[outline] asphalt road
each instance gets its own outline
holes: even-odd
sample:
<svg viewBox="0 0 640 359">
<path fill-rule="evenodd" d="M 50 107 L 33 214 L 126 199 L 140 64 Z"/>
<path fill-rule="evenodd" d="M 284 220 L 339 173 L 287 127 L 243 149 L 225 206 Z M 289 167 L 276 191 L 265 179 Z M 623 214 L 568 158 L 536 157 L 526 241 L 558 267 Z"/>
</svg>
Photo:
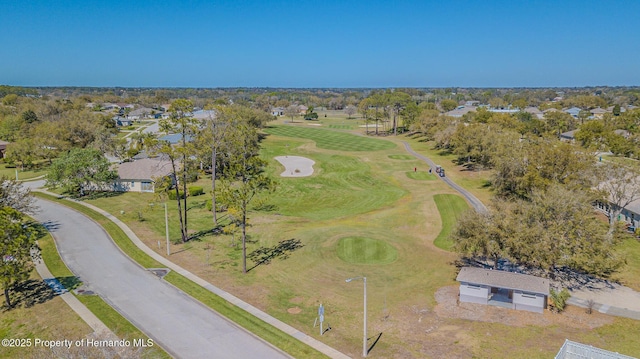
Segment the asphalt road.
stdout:
<svg viewBox="0 0 640 359">
<path fill-rule="evenodd" d="M 136 264 L 127 257 L 117 248 L 99 225 L 83 215 L 66 207 L 44 200 L 36 199 L 40 210 L 34 217 L 39 221 L 47 225 L 54 236 L 62 258 L 72 272 L 92 290 L 172 355 L 179 358 L 288 358 L 288 356 L 232 324 L 214 312 Z"/>
</svg>

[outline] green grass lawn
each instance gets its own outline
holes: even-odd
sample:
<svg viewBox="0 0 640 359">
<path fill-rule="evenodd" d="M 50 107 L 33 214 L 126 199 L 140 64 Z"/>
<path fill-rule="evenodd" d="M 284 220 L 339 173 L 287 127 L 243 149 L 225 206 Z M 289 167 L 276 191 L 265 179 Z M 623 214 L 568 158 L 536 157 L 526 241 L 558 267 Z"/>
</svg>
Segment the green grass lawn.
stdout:
<svg viewBox="0 0 640 359">
<path fill-rule="evenodd" d="M 397 250 L 392 246 L 381 240 L 369 238 L 355 237 L 347 237 L 339 240 L 337 247 L 337 255 L 343 260 L 350 263 L 361 264 L 374 264 L 379 265 L 391 263 L 397 259 Z"/>
<path fill-rule="evenodd" d="M 393 149 L 397 146 L 389 141 L 364 137 L 342 132 L 296 126 L 273 126 L 264 130 L 269 134 L 288 137 L 308 139 L 314 141 L 317 147 L 323 149 L 339 151 L 376 151 Z"/>
<path fill-rule="evenodd" d="M 395 154 L 397 155 L 389 155 L 388 158 L 398 160 L 413 160 L 417 159 L 413 156 L 411 155 Z"/>
<path fill-rule="evenodd" d="M 418 172 L 412 171 L 408 171 L 407 173 L 406 171 L 406 176 L 411 179 L 418 180 L 427 180 L 431 181 L 436 179 L 437 177 L 432 173 L 427 172 L 429 171 L 416 171 Z"/>
<path fill-rule="evenodd" d="M 451 251 L 453 247 L 453 242 L 448 238 L 455 225 L 457 218 L 461 213 L 469 208 L 467 202 L 461 197 L 457 195 L 447 194 L 438 194 L 433 197 L 439 212 L 442 222 L 442 228 L 437 238 L 435 239 L 434 244 L 439 248 Z"/>
<path fill-rule="evenodd" d="M 17 170 L 19 180 L 27 180 L 44 175 L 48 172 L 47 165 L 43 164 L 37 166 L 33 169 L 22 170 L 20 164 L 15 168 L 8 168 L 6 163 L 0 163 L 0 177 L 6 177 L 10 179 L 16 179 L 16 172 Z"/>
</svg>

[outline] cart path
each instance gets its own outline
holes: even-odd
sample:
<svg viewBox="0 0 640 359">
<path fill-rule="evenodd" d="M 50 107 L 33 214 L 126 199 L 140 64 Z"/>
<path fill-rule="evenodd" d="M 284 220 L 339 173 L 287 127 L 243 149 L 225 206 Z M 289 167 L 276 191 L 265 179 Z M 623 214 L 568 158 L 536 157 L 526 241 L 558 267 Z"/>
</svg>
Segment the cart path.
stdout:
<svg viewBox="0 0 640 359">
<path fill-rule="evenodd" d="M 89 289 L 95 292 L 114 308 L 151 338 L 171 355 L 180 358 L 286 358 L 290 357 L 237 326 L 135 263 L 121 252 L 98 224 L 82 214 L 64 206 L 38 198 L 36 203 L 41 209 L 34 217 L 48 228 L 54 237 L 62 258 L 72 272 L 80 278 Z"/>
<path fill-rule="evenodd" d="M 487 209 L 485 205 L 471 193 L 457 184 L 447 177 L 438 177 L 462 195 L 473 207 L 477 212 L 486 213 Z M 403 141 L 402 142 L 405 148 L 410 154 L 419 159 L 427 163 L 431 168 L 435 168 L 436 164 L 428 158 L 414 151 L 407 142 Z"/>
</svg>

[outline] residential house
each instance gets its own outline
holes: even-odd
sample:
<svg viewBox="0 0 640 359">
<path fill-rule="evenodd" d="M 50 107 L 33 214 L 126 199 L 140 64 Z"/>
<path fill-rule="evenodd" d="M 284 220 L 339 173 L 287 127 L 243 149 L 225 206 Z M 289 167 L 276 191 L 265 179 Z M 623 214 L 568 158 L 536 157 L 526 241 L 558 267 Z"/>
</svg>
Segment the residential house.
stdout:
<svg viewBox="0 0 640 359">
<path fill-rule="evenodd" d="M 196 110 L 198 111 L 193 111 L 191 115 L 194 119 L 202 120 L 206 120 L 213 119 L 216 117 L 216 112 L 213 110 Z"/>
<path fill-rule="evenodd" d="M 1 140 L 0 141 L 0 159 L 3 158 L 4 158 L 4 153 L 5 155 L 7 145 L 11 143 Z"/>
<path fill-rule="evenodd" d="M 120 127 L 124 126 L 128 126 L 132 125 L 133 121 L 133 120 L 123 117 L 119 116 L 115 116 L 111 119 L 116 123 L 116 126 Z"/>
<path fill-rule="evenodd" d="M 152 118 L 155 111 L 156 110 L 154 110 L 150 108 L 143 107 L 133 110 L 126 115 L 126 118 L 132 120 L 139 120 L 148 118 Z"/>
<path fill-rule="evenodd" d="M 581 109 L 576 107 L 573 107 L 563 111 L 571 115 L 572 117 L 577 118 L 578 118 L 579 112 L 580 114 Z"/>
<path fill-rule="evenodd" d="M 560 134 L 560 139 L 561 141 L 570 142 L 574 142 L 575 140 L 575 132 L 576 134 L 577 130 L 572 130 Z"/>
<path fill-rule="evenodd" d="M 172 175 L 172 170 L 171 161 L 157 158 L 145 158 L 120 164 L 117 168 L 118 178 L 113 187 L 115 191 L 124 192 L 154 192 L 156 180 Z"/>
<path fill-rule="evenodd" d="M 544 117 L 544 115 L 542 111 L 541 111 L 536 107 L 526 107 L 523 111 L 529 113 L 534 116 L 538 119 L 543 119 Z"/>
<path fill-rule="evenodd" d="M 271 114 L 274 116 L 283 116 L 284 114 L 285 109 L 281 107 L 276 107 L 271 110 Z"/>
<path fill-rule="evenodd" d="M 459 297 L 460 302 L 465 302 L 499 306 L 519 310 L 523 310 L 542 313 L 546 306 L 549 293 L 549 280 L 535 276 L 503 271 L 469 267 L 462 267 L 456 279 L 460 282 Z"/>
<path fill-rule="evenodd" d="M 444 115 L 452 117 L 460 118 L 461 117 L 469 112 L 476 111 L 478 107 L 474 106 L 470 106 L 462 105 L 464 106 L 459 106 L 455 109 L 444 113 Z"/>
<path fill-rule="evenodd" d="M 590 112 L 593 118 L 596 119 L 602 119 L 604 114 L 610 112 L 606 110 L 598 107 L 599 108 L 592 109 Z"/>
</svg>

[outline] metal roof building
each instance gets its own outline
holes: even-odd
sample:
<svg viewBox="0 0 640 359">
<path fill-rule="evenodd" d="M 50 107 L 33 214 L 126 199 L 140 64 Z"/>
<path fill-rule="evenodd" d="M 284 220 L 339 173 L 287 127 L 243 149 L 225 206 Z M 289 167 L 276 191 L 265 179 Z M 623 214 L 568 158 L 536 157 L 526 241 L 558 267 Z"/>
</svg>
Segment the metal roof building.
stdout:
<svg viewBox="0 0 640 359">
<path fill-rule="evenodd" d="M 588 345 L 566 340 L 558 353 L 555 357 L 555 359 L 634 359 L 636 358 L 605 350 Z"/>
</svg>

